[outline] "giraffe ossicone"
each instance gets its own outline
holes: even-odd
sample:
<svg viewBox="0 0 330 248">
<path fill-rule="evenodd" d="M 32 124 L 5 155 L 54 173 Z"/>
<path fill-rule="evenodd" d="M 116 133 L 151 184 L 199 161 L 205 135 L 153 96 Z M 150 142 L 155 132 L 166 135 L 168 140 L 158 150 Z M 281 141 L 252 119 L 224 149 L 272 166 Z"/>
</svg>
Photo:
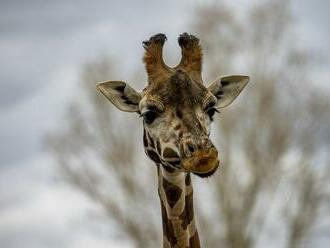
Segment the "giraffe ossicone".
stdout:
<svg viewBox="0 0 330 248">
<path fill-rule="evenodd" d="M 218 110 L 227 106 L 237 97 L 249 81 L 249 77 L 242 75 L 234 75 L 219 77 L 207 87 L 203 85 L 202 74 L 202 49 L 198 40 L 195 36 L 184 33 L 179 36 L 178 40 L 182 53 L 181 62 L 175 67 L 168 67 L 163 60 L 163 47 L 167 37 L 163 34 L 156 34 L 142 44 L 145 49 L 144 61 L 148 77 L 147 85 L 142 92 L 136 91 L 125 82 L 121 81 L 105 81 L 97 84 L 98 89 L 119 109 L 126 112 L 135 112 L 143 116 L 143 142 L 147 156 L 158 166 L 158 191 L 161 203 L 163 226 L 163 247 L 187 248 L 201 247 L 194 219 L 192 189 L 190 173 L 203 177 L 212 176 L 219 166 L 218 152 L 210 139 L 210 125 Z"/>
</svg>

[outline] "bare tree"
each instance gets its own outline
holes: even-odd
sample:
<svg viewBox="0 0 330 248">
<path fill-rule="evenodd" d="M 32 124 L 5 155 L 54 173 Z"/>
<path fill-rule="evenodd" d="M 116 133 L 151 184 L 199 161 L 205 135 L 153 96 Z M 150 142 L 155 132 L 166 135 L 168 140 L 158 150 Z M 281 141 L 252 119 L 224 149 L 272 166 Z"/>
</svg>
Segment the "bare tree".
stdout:
<svg viewBox="0 0 330 248">
<path fill-rule="evenodd" d="M 307 51 L 295 46 L 289 4 L 284 1 L 268 1 L 262 4 L 251 7 L 244 16 L 239 16 L 223 3 L 198 7 L 192 27 L 204 43 L 205 75 L 234 74 L 240 65 L 251 77 L 251 82 L 239 103 L 220 115 L 215 125 L 222 166 L 217 174 L 211 178 L 203 190 L 206 194 L 197 194 L 197 219 L 204 247 L 222 247 L 235 248 L 264 247 L 275 239 L 279 241 L 274 247 L 297 248 L 311 238 L 310 234 L 321 216 L 328 216 L 330 170 L 329 158 L 325 148 L 330 144 L 330 132 L 327 124 L 330 120 L 330 102 L 320 89 L 313 89 L 307 76 L 311 57 Z M 143 155 L 141 142 L 142 128 L 131 115 L 119 116 L 95 90 L 95 82 L 117 78 L 109 58 L 84 66 L 81 78 L 82 94 L 86 97 L 72 105 L 65 121 L 67 129 L 49 135 L 48 143 L 56 158 L 63 175 L 80 190 L 85 193 L 104 208 L 108 220 L 118 227 L 118 234 L 133 242 L 135 247 L 159 247 L 161 230 L 160 216 L 156 190 L 156 172 L 154 167 Z M 206 198 L 210 200 L 205 208 Z"/>
<path fill-rule="evenodd" d="M 150 162 L 142 159 L 144 153 L 138 137 L 142 135 L 142 128 L 134 117 L 125 116 L 121 119 L 96 90 L 95 83 L 110 78 L 116 78 L 114 65 L 109 58 L 104 58 L 88 64 L 83 69 L 79 86 L 82 90 L 78 92 L 80 101 L 76 101 L 70 107 L 65 120 L 66 128 L 59 133 L 49 135 L 47 141 L 49 147 L 57 159 L 61 173 L 66 179 L 80 190 L 85 193 L 105 210 L 105 216 L 119 228 L 115 235 L 119 235 L 126 240 L 131 240 L 135 247 L 157 247 L 160 239 L 160 217 L 155 217 L 158 213 L 157 202 L 157 198 L 152 186 L 156 186 L 156 172 Z"/>
</svg>

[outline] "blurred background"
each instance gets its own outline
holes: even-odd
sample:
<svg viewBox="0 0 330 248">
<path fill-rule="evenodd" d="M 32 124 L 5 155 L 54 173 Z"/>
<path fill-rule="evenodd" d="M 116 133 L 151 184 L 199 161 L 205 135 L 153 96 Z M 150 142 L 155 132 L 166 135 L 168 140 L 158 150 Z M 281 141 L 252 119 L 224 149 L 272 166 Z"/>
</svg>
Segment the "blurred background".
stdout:
<svg viewBox="0 0 330 248">
<path fill-rule="evenodd" d="M 330 70 L 330 32 L 330 2 L 325 0 L 195 1 L 63 1 L 19 1 L 0 1 L 0 248 L 18 248 L 61 247 L 65 248 L 114 247 L 161 247 L 161 216 L 157 193 L 155 166 L 145 157 L 142 145 L 142 121 L 134 114 L 120 113 L 96 91 L 95 82 L 111 79 L 125 80 L 139 90 L 147 83 L 142 61 L 143 49 L 141 43 L 155 33 L 164 32 L 168 38 L 164 51 L 166 63 L 173 66 L 180 61 L 180 50 L 176 40 L 181 32 L 195 33 L 200 39 L 204 49 L 204 81 L 206 85 L 221 74 L 248 74 L 251 82 L 234 103 L 217 117 L 213 125 L 213 139 L 218 147 L 223 165 L 213 177 L 204 180 L 194 178 L 196 216 L 203 247 L 251 248 L 260 247 L 292 248 L 301 247 L 329 247 L 330 239 L 330 124 Z"/>
</svg>

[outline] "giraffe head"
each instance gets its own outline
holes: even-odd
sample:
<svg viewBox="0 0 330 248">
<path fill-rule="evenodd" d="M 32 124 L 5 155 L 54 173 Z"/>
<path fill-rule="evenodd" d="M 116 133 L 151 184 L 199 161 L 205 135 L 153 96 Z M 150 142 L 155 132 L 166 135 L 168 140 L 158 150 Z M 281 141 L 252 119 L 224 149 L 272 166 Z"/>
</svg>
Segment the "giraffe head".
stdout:
<svg viewBox="0 0 330 248">
<path fill-rule="evenodd" d="M 138 92 L 122 81 L 109 81 L 98 83 L 98 88 L 118 109 L 128 112 L 136 112 L 143 117 L 144 134 L 143 141 L 147 156 L 156 163 L 171 171 L 175 170 L 179 171 L 192 172 L 202 177 L 209 176 L 215 172 L 219 165 L 218 153 L 210 138 L 210 125 L 216 112 L 232 103 L 248 82 L 249 76 L 236 75 L 220 77 L 208 86 L 204 86 L 201 74 L 202 66 L 202 51 L 198 39 L 194 36 L 185 33 L 179 36 L 178 42 L 182 51 L 182 58 L 179 65 L 171 69 L 163 62 L 162 49 L 167 37 L 163 34 L 158 34 L 143 43 L 145 50 L 144 60 L 148 77 L 148 84 L 142 92 Z"/>
</svg>

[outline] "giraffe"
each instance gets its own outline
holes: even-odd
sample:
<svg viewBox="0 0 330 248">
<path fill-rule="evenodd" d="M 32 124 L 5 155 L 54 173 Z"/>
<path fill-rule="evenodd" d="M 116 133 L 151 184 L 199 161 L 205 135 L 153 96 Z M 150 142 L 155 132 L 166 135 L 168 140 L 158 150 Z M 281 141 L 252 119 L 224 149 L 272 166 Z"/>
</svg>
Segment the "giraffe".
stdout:
<svg viewBox="0 0 330 248">
<path fill-rule="evenodd" d="M 144 61 L 148 78 L 148 84 L 140 93 L 123 81 L 107 81 L 96 84 L 98 88 L 104 96 L 114 104 L 119 110 L 138 113 L 143 119 L 143 143 L 146 155 L 156 164 L 158 175 L 158 193 L 160 200 L 163 234 L 163 248 L 197 248 L 201 246 L 194 216 L 193 199 L 193 189 L 191 179 L 191 173 L 200 177 L 209 177 L 216 171 L 219 166 L 218 152 L 210 138 L 210 125 L 218 110 L 227 106 L 238 96 L 249 80 L 249 76 L 237 75 L 223 76 L 218 78 L 207 87 L 203 85 L 202 74 L 202 49 L 197 37 L 184 33 L 179 36 L 178 41 L 182 54 L 181 62 L 175 67 L 170 67 L 165 64 L 162 54 L 163 47 L 167 37 L 163 34 L 158 34 L 143 42 L 143 47 L 145 48 Z"/>
</svg>

